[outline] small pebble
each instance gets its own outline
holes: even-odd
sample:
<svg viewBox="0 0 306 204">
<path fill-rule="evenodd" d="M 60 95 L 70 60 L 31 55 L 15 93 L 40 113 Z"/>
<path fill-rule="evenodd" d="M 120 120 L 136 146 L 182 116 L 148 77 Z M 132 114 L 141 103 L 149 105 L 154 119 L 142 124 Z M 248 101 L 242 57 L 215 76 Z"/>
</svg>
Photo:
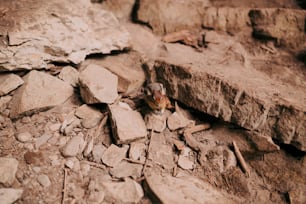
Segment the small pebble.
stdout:
<svg viewBox="0 0 306 204">
<path fill-rule="evenodd" d="M 16 136 L 16 139 L 20 142 L 24 143 L 29 142 L 31 141 L 33 137 L 31 133 L 29 132 L 20 132 L 22 133 L 18 133 Z"/>
<path fill-rule="evenodd" d="M 48 176 L 44 174 L 42 174 L 38 176 L 37 179 L 40 184 L 44 187 L 49 187 L 51 184 L 51 182 Z"/>
</svg>

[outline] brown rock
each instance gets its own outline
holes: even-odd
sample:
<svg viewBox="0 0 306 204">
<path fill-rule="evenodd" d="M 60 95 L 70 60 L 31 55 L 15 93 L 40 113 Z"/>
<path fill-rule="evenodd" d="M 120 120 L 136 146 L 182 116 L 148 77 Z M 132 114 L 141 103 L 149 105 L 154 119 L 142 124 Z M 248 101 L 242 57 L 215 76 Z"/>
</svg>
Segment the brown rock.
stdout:
<svg viewBox="0 0 306 204">
<path fill-rule="evenodd" d="M 109 107 L 111 118 L 110 117 L 111 120 L 113 135 L 115 138 L 117 144 L 125 144 L 129 143 L 138 139 L 144 138 L 147 134 L 145 123 L 140 113 L 136 111 L 131 110 L 129 106 L 127 104 L 123 103 L 119 103 L 119 104 L 110 105 Z"/>
<path fill-rule="evenodd" d="M 77 156 L 77 154 L 81 153 L 84 149 L 86 144 L 83 138 L 83 137 L 78 135 L 71 138 L 63 148 L 61 151 L 64 157 L 72 157 Z"/>
<path fill-rule="evenodd" d="M 156 114 L 152 112 L 145 115 L 145 120 L 146 126 L 148 130 L 152 130 L 158 132 L 163 132 L 165 130 L 166 126 L 167 117 L 172 113 L 170 111 L 166 111 L 164 114 L 160 115 Z"/>
<path fill-rule="evenodd" d="M 276 8 L 272 8 L 270 9 L 252 9 L 249 14 L 253 29 L 253 33 L 255 37 L 264 38 L 277 41 L 279 45 L 280 44 L 290 48 L 295 49 L 305 48 L 306 46 L 305 24 L 306 12 L 305 10 L 282 9 Z"/>
<path fill-rule="evenodd" d="M 151 136 L 151 140 L 149 145 L 148 154 L 148 158 L 154 162 L 162 166 L 166 169 L 171 169 L 175 166 L 174 159 L 173 151 L 171 146 L 167 144 L 165 136 L 163 133 L 153 133 Z"/>
<path fill-rule="evenodd" d="M 168 128 L 171 130 L 176 130 L 180 128 L 183 128 L 187 126 L 192 123 L 192 121 L 187 119 L 188 118 L 186 118 L 181 114 L 177 112 L 172 113 L 168 118 L 167 121 Z"/>
<path fill-rule="evenodd" d="M 305 89 L 304 85 L 294 86 L 286 80 L 272 78 L 254 68 L 248 59 L 248 55 L 240 44 L 231 41 L 231 38 L 226 38 L 223 44 L 211 45 L 211 49 L 205 49 L 202 53 L 198 53 L 188 47 L 176 44 L 167 44 L 168 54 L 156 61 L 155 67 L 158 80 L 165 84 L 168 92 L 169 96 L 182 102 L 189 106 L 229 122 L 235 123 L 249 130 L 255 130 L 265 135 L 278 139 L 287 144 L 291 144 L 304 151 L 306 150 L 306 139 L 304 136 L 306 133 L 306 123 L 305 116 L 306 112 Z M 232 52 L 225 52 L 228 46 L 232 47 Z M 219 61 L 225 58 L 231 59 L 224 62 Z M 300 81 L 305 81 L 304 76 L 300 76 Z M 242 61 L 236 58 L 239 56 Z"/>
<path fill-rule="evenodd" d="M 108 166 L 113 167 L 117 166 L 123 159 L 124 158 L 125 158 L 128 148 L 124 147 L 121 148 L 113 144 L 106 150 L 105 151 L 102 156 L 102 162 Z"/>
<path fill-rule="evenodd" d="M 19 117 L 25 114 L 30 114 L 42 110 L 48 109 L 52 107 L 60 104 L 67 100 L 73 93 L 73 88 L 68 84 L 55 77 L 49 75 L 45 73 L 36 71 L 32 71 L 23 78 L 25 82 L 16 92 L 13 97 L 11 103 L 12 103 L 10 117 L 13 118 Z"/>
<path fill-rule="evenodd" d="M 143 165 L 139 164 L 131 163 L 124 161 L 121 162 L 116 166 L 114 168 L 110 169 L 110 174 L 115 177 L 118 178 L 124 178 L 131 177 L 136 179 L 137 178 L 141 177 L 142 169 L 143 169 Z"/>
<path fill-rule="evenodd" d="M 8 95 L 6 96 L 0 97 L 0 112 L 3 112 L 7 107 L 12 98 L 13 97 Z"/>
<path fill-rule="evenodd" d="M 124 25 L 128 31 L 131 35 L 132 49 L 135 50 L 143 55 L 144 57 L 151 58 L 157 57 L 159 55 L 162 44 L 160 40 L 157 36 L 153 34 L 151 30 L 147 27 L 132 23 L 125 23 Z"/>
<path fill-rule="evenodd" d="M 63 67 L 59 75 L 58 76 L 59 78 L 68 83 L 72 86 L 74 87 L 78 86 L 78 83 L 79 73 L 74 67 L 70 66 L 66 66 L 64 67 Z"/>
<path fill-rule="evenodd" d="M 101 9 L 87 1 L 80 0 L 63 2 L 59 0 L 50 0 L 47 5 L 37 1 L 30 2 L 19 4 L 12 2 L 7 2 L 7 8 L 12 8 L 3 17 L 2 21 L 7 26 L 1 26 L 0 35 L 4 36 L 9 39 L 8 46 L 3 42 L 0 46 L 1 50 L 0 55 L 0 59 L 1 63 L 0 70 L 36 69 L 47 68 L 47 64 L 52 61 L 63 62 L 70 62 L 77 64 L 84 60 L 86 56 L 92 53 L 100 53 L 107 54 L 114 50 L 122 50 L 130 46 L 130 39 L 129 34 L 119 23 L 112 13 Z M 52 15 L 50 17 L 50 11 L 52 11 Z"/>
<path fill-rule="evenodd" d="M 147 23 L 152 27 L 154 32 L 159 34 L 163 34 L 167 33 L 181 30 L 187 28 L 201 28 L 201 13 L 205 7 L 209 5 L 209 1 L 204 0 L 204 1 L 193 0 L 189 1 L 158 0 L 154 1 L 146 0 L 141 0 L 139 3 L 139 9 L 137 13 L 138 20 Z"/>
<path fill-rule="evenodd" d="M 18 200 L 22 195 L 23 191 L 23 189 L 4 188 L 0 188 L 0 199 L 2 204 L 11 204 Z"/>
<path fill-rule="evenodd" d="M 24 83 L 22 79 L 18 75 L 14 74 L 1 74 L 0 77 L 0 96 L 6 95 L 7 94 L 17 88 Z"/>
<path fill-rule="evenodd" d="M 107 181 L 103 182 L 102 186 L 104 187 L 106 194 L 105 192 L 105 197 L 104 201 L 109 201 L 113 203 L 139 203 L 139 202 L 144 195 L 143 189 L 142 188 L 140 184 L 139 184 L 135 181 L 127 178 L 124 182 L 115 182 Z"/>
<path fill-rule="evenodd" d="M 245 8 L 239 7 L 240 8 L 220 7 L 209 7 L 204 10 L 202 18 L 202 22 L 204 27 L 208 28 L 212 28 L 215 30 L 224 31 L 232 34 L 236 34 L 241 31 L 245 32 L 242 34 L 247 34 L 247 35 L 251 34 L 251 26 L 250 28 L 251 22 L 250 23 L 249 13 L 250 9 L 249 8 Z"/>
<path fill-rule="evenodd" d="M 2 184 L 6 186 L 8 186 L 12 185 L 15 179 L 16 171 L 17 173 L 18 163 L 19 163 L 15 158 L 1 157 L 0 158 L 0 184 Z"/>
<path fill-rule="evenodd" d="M 130 144 L 129 153 L 129 158 L 133 160 L 138 160 L 142 162 L 145 162 L 146 156 L 145 158 L 146 154 L 146 147 L 145 143 L 140 142 L 136 141 L 138 142 L 133 142 Z"/>
<path fill-rule="evenodd" d="M 148 185 L 150 189 L 160 201 L 162 203 L 167 204 L 178 203 L 176 204 L 193 203 L 198 203 L 196 204 L 205 203 L 236 203 L 227 195 L 222 193 L 216 189 L 208 183 L 195 177 L 188 175 L 184 175 L 180 177 L 173 177 L 169 175 L 160 175 L 157 171 L 152 170 L 145 173 L 145 178 Z"/>
<path fill-rule="evenodd" d="M 81 72 L 79 76 L 80 88 L 80 92 L 83 99 L 87 104 L 104 103 L 113 103 L 118 96 L 117 92 L 118 78 L 117 76 L 111 73 L 111 72 L 100 66 L 92 64 L 90 64 Z"/>
<path fill-rule="evenodd" d="M 280 150 L 280 147 L 274 143 L 271 137 L 269 137 L 262 135 L 254 133 L 249 135 L 250 140 L 254 143 L 257 149 L 257 150 L 265 152 L 272 152 Z"/>
<path fill-rule="evenodd" d="M 98 110 L 85 104 L 77 108 L 77 109 L 75 113 L 76 116 L 82 119 L 81 123 L 84 128 L 92 128 L 96 126 L 101 120 L 103 116 L 103 114 Z"/>
<path fill-rule="evenodd" d="M 131 93 L 135 91 L 141 87 L 145 81 L 145 76 L 142 68 L 141 57 L 137 52 L 131 51 L 131 52 L 119 54 L 120 55 L 110 55 L 105 57 L 101 59 L 90 59 L 85 61 L 82 65 L 82 67 L 87 66 L 85 65 L 92 64 L 97 65 L 103 67 L 111 72 L 117 76 L 118 76 L 118 92 L 124 93 L 126 95 Z"/>
<path fill-rule="evenodd" d="M 131 18 L 132 10 L 134 6 L 135 2 L 135 0 L 121 0 L 119 1 L 102 1 L 102 3 L 101 4 L 103 9 L 110 11 L 115 15 L 118 20 L 122 21 L 126 21 Z"/>
</svg>

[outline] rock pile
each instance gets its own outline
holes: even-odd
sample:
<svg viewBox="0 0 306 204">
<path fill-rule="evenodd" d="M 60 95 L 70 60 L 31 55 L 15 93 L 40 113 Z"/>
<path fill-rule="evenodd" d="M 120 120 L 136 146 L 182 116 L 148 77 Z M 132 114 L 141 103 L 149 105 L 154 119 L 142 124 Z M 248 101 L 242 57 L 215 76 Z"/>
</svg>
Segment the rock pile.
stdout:
<svg viewBox="0 0 306 204">
<path fill-rule="evenodd" d="M 163 203 L 242 203 L 260 201 L 283 203 L 288 199 L 298 203 L 304 203 L 305 172 L 300 169 L 305 169 L 306 133 L 306 83 L 303 63 L 296 60 L 291 53 L 298 53 L 306 43 L 304 30 L 306 13 L 302 10 L 257 8 L 231 8 L 215 7 L 211 1 L 146 1 L 125 1 L 124 6 L 118 1 L 107 1 L 101 4 L 83 0 L 69 1 L 52 0 L 47 2 L 21 0 L 0 3 L 0 51 L 0 203 L 9 204 L 16 202 L 33 203 L 43 202 L 48 203 L 150 203 L 156 201 Z M 146 82 L 155 81 L 163 83 L 172 102 L 176 101 L 174 110 L 167 110 L 161 115 L 153 113 L 143 101 L 142 89 Z M 294 146 L 302 159 L 292 161 L 274 141 Z M 133 4 L 133 20 L 148 24 L 155 34 L 166 35 L 168 40 L 156 36 L 148 28 L 123 20 L 131 10 Z M 258 42 L 257 38 L 264 38 L 268 42 Z M 101 8 L 113 9 L 114 13 Z M 286 32 L 281 28 L 288 25 Z M 255 36 L 250 40 L 252 32 Z"/>
</svg>

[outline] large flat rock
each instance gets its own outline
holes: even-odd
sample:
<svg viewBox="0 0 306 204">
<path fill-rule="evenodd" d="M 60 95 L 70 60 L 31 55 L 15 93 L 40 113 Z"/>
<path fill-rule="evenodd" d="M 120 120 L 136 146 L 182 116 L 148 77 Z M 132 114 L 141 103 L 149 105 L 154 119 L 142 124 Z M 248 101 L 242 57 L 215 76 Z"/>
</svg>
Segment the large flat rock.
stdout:
<svg viewBox="0 0 306 204">
<path fill-rule="evenodd" d="M 82 71 L 83 67 L 89 64 L 92 64 L 104 67 L 105 68 L 117 76 L 118 76 L 118 92 L 122 93 L 126 95 L 131 93 L 137 90 L 142 86 L 145 81 L 145 75 L 142 68 L 141 57 L 139 53 L 132 51 L 131 52 L 114 55 L 109 55 L 100 59 L 89 59 L 85 61 L 82 65 L 81 69 Z"/>
<path fill-rule="evenodd" d="M 147 135 L 147 131 L 145 123 L 140 113 L 131 109 L 128 105 L 124 103 L 120 103 L 118 104 L 109 105 L 110 114 L 111 118 L 110 117 L 111 122 L 113 135 L 115 139 L 117 144 L 127 144 L 139 139 L 143 138 Z"/>
<path fill-rule="evenodd" d="M 137 15 L 139 20 L 150 25 L 155 33 L 160 34 L 165 34 L 184 29 L 198 29 L 207 28 L 224 31 L 234 35 L 241 34 L 250 37 L 253 33 L 255 37 L 270 39 L 276 41 L 281 45 L 294 50 L 298 50 L 305 48 L 306 36 L 304 31 L 306 14 L 305 10 L 291 8 L 293 7 L 286 4 L 287 8 L 283 8 L 275 2 L 266 2 L 260 7 L 251 8 L 248 6 L 218 6 L 219 1 L 194 0 L 188 1 L 162 0 L 151 1 L 149 0 L 140 0 Z M 230 5 L 233 1 L 223 3 Z M 235 3 L 243 5 L 243 2 L 237 2 Z M 255 5 L 253 1 L 251 5 Z"/>
<path fill-rule="evenodd" d="M 113 103 L 118 96 L 117 90 L 118 82 L 118 77 L 103 67 L 95 64 L 90 64 L 80 73 L 79 77 L 80 91 L 82 98 L 87 104 L 106 103 Z"/>
<path fill-rule="evenodd" d="M 168 0 L 158 0 L 154 1 L 146 0 L 140 0 L 139 5 L 139 9 L 137 13 L 138 19 L 143 22 L 148 23 L 152 27 L 154 32 L 160 34 L 164 34 L 170 32 L 176 31 L 190 27 L 201 27 L 201 14 L 205 7 L 209 5 L 209 1 L 203 0 L 180 1 Z"/>
<path fill-rule="evenodd" d="M 305 75 L 298 75 L 298 79 L 291 80 L 297 76 L 282 78 L 275 78 L 271 75 L 266 74 L 254 68 L 249 58 L 247 53 L 240 44 L 227 37 L 222 40 L 222 43 L 211 45 L 201 53 L 195 51 L 188 47 L 177 44 L 167 44 L 168 54 L 158 59 L 155 63 L 155 67 L 158 80 L 164 83 L 170 96 L 184 103 L 189 106 L 229 122 L 235 123 L 247 129 L 257 131 L 264 135 L 273 137 L 287 144 L 291 144 L 301 150 L 306 151 L 306 107 L 305 80 Z M 281 73 L 285 74 L 290 73 L 285 67 L 279 67 Z M 289 83 L 295 80 L 302 82 L 299 84 Z"/>
<path fill-rule="evenodd" d="M 229 196 L 224 194 L 220 191 L 216 189 L 208 183 L 195 177 L 188 175 L 184 175 L 181 177 L 173 177 L 169 175 L 164 174 L 162 175 L 155 171 L 151 170 L 145 174 L 146 183 L 147 183 L 150 189 L 155 195 L 161 203 L 168 204 L 176 203 L 177 204 L 193 203 L 197 204 L 222 203 L 235 203 Z"/>
<path fill-rule="evenodd" d="M 27 70 L 34 69 L 46 68 L 49 62 L 70 62 L 77 64 L 84 60 L 87 54 L 100 53 L 107 54 L 114 50 L 122 50 L 130 46 L 130 37 L 128 32 L 119 23 L 112 13 L 102 9 L 100 5 L 93 5 L 90 1 L 84 0 L 78 0 L 76 1 L 70 0 L 63 2 L 59 0 L 53 0 L 46 2 L 38 0 L 29 1 L 22 0 L 20 1 L 10 1 L 0 4 L 0 10 L 7 10 L 6 14 L 1 17 L 0 35 L 2 35 L 5 42 L 0 44 L 0 71 L 27 69 Z"/>
<path fill-rule="evenodd" d="M 24 83 L 15 93 L 12 99 L 11 104 L 11 108 L 10 117 L 15 118 L 20 116 L 24 114 L 30 114 L 40 110 L 42 110 L 50 108 L 60 104 L 67 100 L 69 97 L 73 95 L 73 88 L 67 83 L 57 78 L 43 72 L 34 70 L 23 77 Z"/>
</svg>

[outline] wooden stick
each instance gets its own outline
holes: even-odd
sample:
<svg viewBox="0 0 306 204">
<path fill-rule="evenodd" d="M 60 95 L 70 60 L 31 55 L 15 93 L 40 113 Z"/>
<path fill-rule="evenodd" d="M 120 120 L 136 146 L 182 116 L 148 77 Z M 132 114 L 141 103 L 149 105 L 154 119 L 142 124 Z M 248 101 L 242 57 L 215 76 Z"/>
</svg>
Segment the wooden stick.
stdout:
<svg viewBox="0 0 306 204">
<path fill-rule="evenodd" d="M 66 182 L 67 174 L 67 170 L 68 169 L 64 168 L 64 179 L 63 186 L 62 195 L 63 193 L 61 204 L 64 204 L 66 193 Z"/>
<path fill-rule="evenodd" d="M 200 151 L 201 147 L 201 143 L 199 142 L 194 138 L 193 139 L 192 133 L 198 132 L 199 131 L 206 130 L 210 128 L 210 124 L 206 123 L 208 124 L 202 124 L 190 127 L 185 129 L 184 134 L 185 139 L 188 146 L 190 146 L 193 150 L 198 151 Z"/>
<path fill-rule="evenodd" d="M 234 149 L 234 151 L 239 163 L 240 164 L 242 169 L 245 174 L 246 172 L 246 176 L 249 177 L 250 175 L 250 171 L 240 151 L 235 141 L 232 142 Z"/>
<path fill-rule="evenodd" d="M 106 170 L 106 167 L 105 166 L 94 162 L 86 161 L 81 161 L 84 162 L 90 165 L 91 166 L 105 170 Z"/>
</svg>

